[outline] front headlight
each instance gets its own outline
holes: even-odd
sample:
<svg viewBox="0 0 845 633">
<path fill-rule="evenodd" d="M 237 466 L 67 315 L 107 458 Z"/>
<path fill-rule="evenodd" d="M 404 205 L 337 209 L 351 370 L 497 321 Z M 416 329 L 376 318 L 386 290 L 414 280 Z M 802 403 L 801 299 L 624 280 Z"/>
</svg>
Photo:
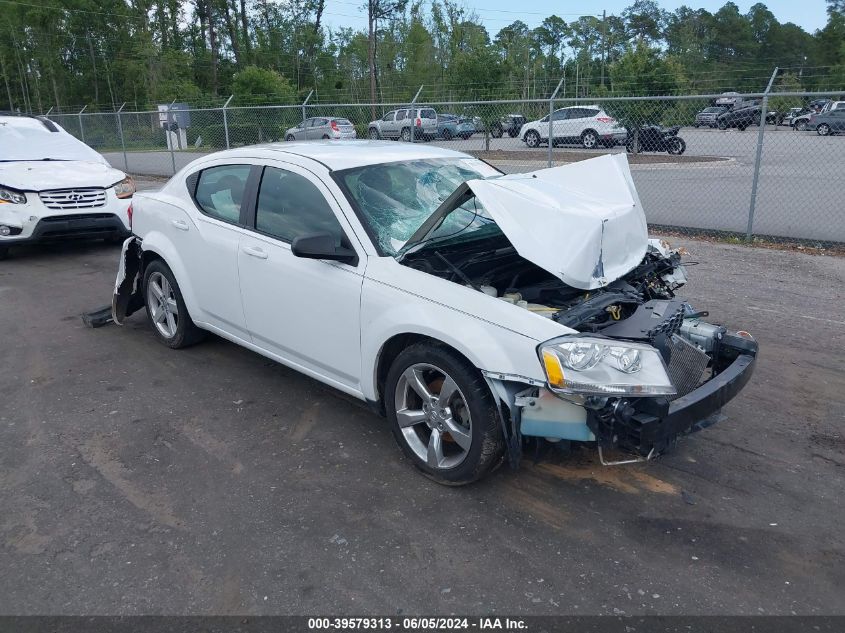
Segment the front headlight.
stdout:
<svg viewBox="0 0 845 633">
<path fill-rule="evenodd" d="M 131 177 L 126 177 L 125 179 L 114 185 L 116 197 L 122 199 L 132 197 L 136 190 L 135 183 Z"/>
<path fill-rule="evenodd" d="M 0 204 L 25 204 L 27 199 L 24 193 L 16 191 L 6 187 L 0 186 Z"/>
<path fill-rule="evenodd" d="M 654 348 L 645 344 L 586 336 L 571 336 L 548 341 L 538 348 L 541 361 L 544 366 L 549 387 L 554 392 L 584 395 L 598 395 L 653 396 L 674 395 L 676 391 L 669 378 L 661 354 Z"/>
</svg>

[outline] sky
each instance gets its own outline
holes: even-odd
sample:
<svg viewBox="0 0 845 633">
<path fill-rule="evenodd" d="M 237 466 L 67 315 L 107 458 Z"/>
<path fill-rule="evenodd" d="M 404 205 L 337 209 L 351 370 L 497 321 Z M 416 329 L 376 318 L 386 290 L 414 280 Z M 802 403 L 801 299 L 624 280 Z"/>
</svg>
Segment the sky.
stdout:
<svg viewBox="0 0 845 633">
<path fill-rule="evenodd" d="M 579 15 L 592 14 L 600 16 L 605 9 L 609 14 L 619 15 L 634 0 L 601 0 L 596 2 L 567 0 L 464 0 L 461 5 L 476 12 L 492 37 L 502 28 L 518 19 L 524 22 L 531 28 L 538 26 L 546 16 L 554 14 L 568 21 L 576 19 Z M 774 14 L 780 23 L 793 22 L 811 33 L 825 25 L 827 20 L 825 0 L 762 0 Z M 349 26 L 358 29 L 366 28 L 365 0 L 326 0 L 325 19 L 327 26 L 334 28 Z M 663 0 L 658 2 L 664 10 L 672 11 L 684 4 L 714 12 L 724 5 L 727 0 Z M 743 14 L 759 0 L 734 0 Z"/>
</svg>

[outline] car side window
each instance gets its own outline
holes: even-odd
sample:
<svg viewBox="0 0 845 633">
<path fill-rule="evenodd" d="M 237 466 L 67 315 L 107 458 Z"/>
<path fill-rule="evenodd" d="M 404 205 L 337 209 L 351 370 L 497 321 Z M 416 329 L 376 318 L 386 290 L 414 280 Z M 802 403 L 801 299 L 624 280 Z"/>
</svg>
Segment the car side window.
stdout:
<svg viewBox="0 0 845 633">
<path fill-rule="evenodd" d="M 395 110 L 384 115 L 383 119 L 381 120 L 386 121 L 393 121 L 395 116 Z"/>
<path fill-rule="evenodd" d="M 296 173 L 273 167 L 266 167 L 261 180 L 256 213 L 256 230 L 260 232 L 287 242 L 292 242 L 294 238 L 304 235 L 327 232 L 335 238 L 336 244 L 340 245 L 343 235 L 343 231 L 334 213 L 324 196 L 310 180 Z"/>
<path fill-rule="evenodd" d="M 238 223 L 240 219 L 241 204 L 251 168 L 249 165 L 226 165 L 204 169 L 200 173 L 195 192 L 195 200 L 205 214 L 229 223 Z"/>
<path fill-rule="evenodd" d="M 406 120 L 404 119 L 408 118 L 407 110 L 398 110 L 396 116 L 396 120 L 399 121 Z"/>
<path fill-rule="evenodd" d="M 571 110 L 561 109 L 563 110 L 558 110 L 553 113 L 553 120 L 557 121 L 564 120 L 571 117 L 569 117 Z"/>
<path fill-rule="evenodd" d="M 595 117 L 599 115 L 599 110 L 593 109 L 584 109 L 580 112 L 582 112 L 581 116 L 584 117 L 590 118 Z"/>
</svg>

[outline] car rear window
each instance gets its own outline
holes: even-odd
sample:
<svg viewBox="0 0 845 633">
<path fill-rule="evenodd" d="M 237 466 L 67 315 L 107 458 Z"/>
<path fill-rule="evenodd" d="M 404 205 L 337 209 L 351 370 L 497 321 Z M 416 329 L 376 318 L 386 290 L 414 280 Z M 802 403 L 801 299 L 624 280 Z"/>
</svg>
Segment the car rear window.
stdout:
<svg viewBox="0 0 845 633">
<path fill-rule="evenodd" d="M 347 119 L 343 118 L 339 118 L 334 120 L 340 125 L 346 126 L 350 126 L 353 124 Z"/>
</svg>

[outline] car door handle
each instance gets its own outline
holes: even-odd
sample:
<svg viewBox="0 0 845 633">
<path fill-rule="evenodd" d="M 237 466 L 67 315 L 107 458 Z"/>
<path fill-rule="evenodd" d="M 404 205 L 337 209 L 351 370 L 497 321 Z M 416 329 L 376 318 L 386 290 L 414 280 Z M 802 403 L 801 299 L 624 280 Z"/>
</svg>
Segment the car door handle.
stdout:
<svg viewBox="0 0 845 633">
<path fill-rule="evenodd" d="M 189 230 L 189 226 L 187 222 L 180 220 L 175 219 L 170 223 L 176 228 L 180 230 L 187 231 Z"/>
<path fill-rule="evenodd" d="M 245 254 L 261 259 L 268 259 L 268 253 L 261 249 L 255 247 L 245 246 L 241 248 Z"/>
</svg>

